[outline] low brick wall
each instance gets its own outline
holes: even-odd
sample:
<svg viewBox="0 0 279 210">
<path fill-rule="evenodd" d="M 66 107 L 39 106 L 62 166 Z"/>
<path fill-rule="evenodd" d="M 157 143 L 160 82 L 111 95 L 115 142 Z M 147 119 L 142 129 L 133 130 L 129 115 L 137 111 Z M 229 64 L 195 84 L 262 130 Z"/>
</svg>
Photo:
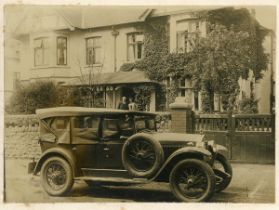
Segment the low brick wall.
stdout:
<svg viewBox="0 0 279 210">
<path fill-rule="evenodd" d="M 10 158 L 31 159 L 33 158 L 38 159 L 41 153 L 40 147 L 38 143 L 38 121 L 35 115 L 6 115 L 4 125 L 5 123 L 4 137 L 5 158 Z"/>
</svg>

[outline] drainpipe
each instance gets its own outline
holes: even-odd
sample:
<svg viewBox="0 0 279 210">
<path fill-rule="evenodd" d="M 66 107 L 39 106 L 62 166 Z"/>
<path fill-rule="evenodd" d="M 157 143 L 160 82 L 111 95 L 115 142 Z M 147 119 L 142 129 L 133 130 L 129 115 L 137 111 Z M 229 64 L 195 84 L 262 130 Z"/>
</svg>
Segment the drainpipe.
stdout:
<svg viewBox="0 0 279 210">
<path fill-rule="evenodd" d="M 115 27 L 112 27 L 112 36 L 114 36 L 114 72 L 118 71 L 117 70 L 117 62 L 116 49 L 117 49 L 116 46 L 117 48 L 116 43 L 116 39 L 119 34 L 119 31 L 116 30 Z"/>
<path fill-rule="evenodd" d="M 273 64 L 274 60 L 274 46 L 273 48 L 274 38 L 272 32 L 270 32 L 271 44 L 270 61 L 270 72 L 271 70 L 270 79 L 271 86 L 270 93 L 270 113 L 273 114 L 275 113 L 275 105 L 274 96 L 273 98 L 274 94 L 274 67 L 273 69 L 274 62 Z"/>
</svg>

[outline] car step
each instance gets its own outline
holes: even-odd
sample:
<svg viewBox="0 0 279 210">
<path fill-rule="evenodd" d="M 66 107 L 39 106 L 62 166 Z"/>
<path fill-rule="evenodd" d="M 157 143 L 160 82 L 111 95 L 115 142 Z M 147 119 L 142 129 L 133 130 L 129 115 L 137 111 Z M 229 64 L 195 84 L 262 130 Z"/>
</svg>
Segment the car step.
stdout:
<svg viewBox="0 0 279 210">
<path fill-rule="evenodd" d="M 88 180 L 102 182 L 114 182 L 131 183 L 139 183 L 137 184 L 143 183 L 147 183 L 149 180 L 145 178 L 125 178 L 109 177 L 95 177 L 84 176 L 80 177 L 76 177 L 75 180 Z"/>
</svg>

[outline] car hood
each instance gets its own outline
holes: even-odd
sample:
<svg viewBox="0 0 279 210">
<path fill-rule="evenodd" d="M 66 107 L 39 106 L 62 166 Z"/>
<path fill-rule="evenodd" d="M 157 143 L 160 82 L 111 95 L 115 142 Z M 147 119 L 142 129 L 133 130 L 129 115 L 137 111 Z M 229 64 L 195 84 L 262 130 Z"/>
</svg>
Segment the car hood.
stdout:
<svg viewBox="0 0 279 210">
<path fill-rule="evenodd" d="M 172 133 L 153 133 L 152 136 L 154 138 L 163 144 L 172 144 L 176 143 L 191 142 L 200 142 L 204 139 L 204 135 L 198 134 L 190 134 Z"/>
</svg>

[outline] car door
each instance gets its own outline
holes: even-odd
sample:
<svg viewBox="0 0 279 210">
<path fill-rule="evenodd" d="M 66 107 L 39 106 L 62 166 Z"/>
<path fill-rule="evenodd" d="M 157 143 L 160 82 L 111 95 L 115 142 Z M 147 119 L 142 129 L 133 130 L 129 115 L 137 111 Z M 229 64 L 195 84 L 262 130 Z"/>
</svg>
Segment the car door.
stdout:
<svg viewBox="0 0 279 210">
<path fill-rule="evenodd" d="M 97 147 L 98 159 L 98 163 L 97 165 L 99 169 L 123 169 L 122 160 L 122 148 L 125 141 L 125 137 L 121 136 L 121 131 L 119 125 L 119 118 L 113 117 L 105 117 L 102 119 L 101 130 L 101 139 L 98 146 Z"/>
<path fill-rule="evenodd" d="M 96 168 L 97 166 L 97 147 L 100 141 L 100 133 L 99 129 L 101 120 L 100 116 L 96 116 L 93 115 L 89 116 L 82 116 L 72 117 L 71 126 L 71 138 L 73 147 L 73 151 L 75 154 L 77 158 L 78 166 L 81 168 Z"/>
</svg>

